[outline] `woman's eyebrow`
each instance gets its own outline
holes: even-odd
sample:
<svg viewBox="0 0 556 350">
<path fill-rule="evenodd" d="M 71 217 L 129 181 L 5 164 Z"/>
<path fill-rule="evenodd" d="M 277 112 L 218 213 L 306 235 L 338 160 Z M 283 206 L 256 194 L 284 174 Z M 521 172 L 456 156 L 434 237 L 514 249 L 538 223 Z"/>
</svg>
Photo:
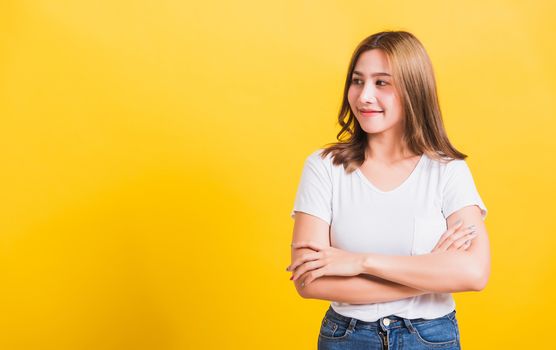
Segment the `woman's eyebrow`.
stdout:
<svg viewBox="0 0 556 350">
<path fill-rule="evenodd" d="M 376 72 L 378 73 L 373 73 L 369 75 L 371 76 L 391 76 L 391 75 L 385 72 Z M 364 76 L 363 75 L 362 73 L 358 71 L 354 71 L 353 74 L 354 75 Z"/>
</svg>

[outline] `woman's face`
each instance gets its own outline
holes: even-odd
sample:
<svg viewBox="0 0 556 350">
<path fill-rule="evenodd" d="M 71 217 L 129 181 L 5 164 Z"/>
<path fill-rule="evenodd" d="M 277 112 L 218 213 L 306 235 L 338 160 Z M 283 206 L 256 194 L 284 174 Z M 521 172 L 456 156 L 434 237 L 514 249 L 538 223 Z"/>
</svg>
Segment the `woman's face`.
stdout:
<svg viewBox="0 0 556 350">
<path fill-rule="evenodd" d="M 403 113 L 399 95 L 393 85 L 392 80 L 390 67 L 385 53 L 379 49 L 372 49 L 361 54 L 358 59 L 355 66 L 348 92 L 348 99 L 351 109 L 363 130 L 369 134 L 381 133 L 391 129 L 401 134 L 402 129 Z M 376 112 L 366 112 L 364 111 L 378 111 Z"/>
</svg>

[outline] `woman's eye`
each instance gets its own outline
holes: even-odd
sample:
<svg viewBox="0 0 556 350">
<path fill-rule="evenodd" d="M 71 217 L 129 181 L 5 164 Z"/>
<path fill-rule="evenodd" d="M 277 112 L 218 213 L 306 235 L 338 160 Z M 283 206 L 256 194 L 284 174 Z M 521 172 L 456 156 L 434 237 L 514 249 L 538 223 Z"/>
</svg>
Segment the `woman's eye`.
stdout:
<svg viewBox="0 0 556 350">
<path fill-rule="evenodd" d="M 353 84 L 359 85 L 363 83 L 363 81 L 359 79 L 352 79 L 351 82 Z M 380 86 L 385 86 L 389 84 L 385 81 L 381 80 L 377 80 L 376 83 Z"/>
</svg>

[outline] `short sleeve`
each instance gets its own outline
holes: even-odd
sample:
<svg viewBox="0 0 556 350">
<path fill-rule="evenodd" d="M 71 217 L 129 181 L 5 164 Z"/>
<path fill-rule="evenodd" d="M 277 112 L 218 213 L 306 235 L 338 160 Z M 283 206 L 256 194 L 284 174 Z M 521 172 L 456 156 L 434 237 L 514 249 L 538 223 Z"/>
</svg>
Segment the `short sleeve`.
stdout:
<svg viewBox="0 0 556 350">
<path fill-rule="evenodd" d="M 442 211 L 445 218 L 449 217 L 454 212 L 466 206 L 473 205 L 477 205 L 481 210 L 481 214 L 483 221 L 486 219 L 487 213 L 487 209 L 479 194 L 470 170 L 465 160 L 457 159 L 449 162 L 446 168 L 446 181 L 443 188 Z"/>
<path fill-rule="evenodd" d="M 330 225 L 332 218 L 332 184 L 330 170 L 328 162 L 320 156 L 321 150 L 317 150 L 308 156 L 305 161 L 295 197 L 293 209 L 290 214 L 291 218 L 295 219 L 295 211 L 301 211 L 319 217 Z"/>
</svg>

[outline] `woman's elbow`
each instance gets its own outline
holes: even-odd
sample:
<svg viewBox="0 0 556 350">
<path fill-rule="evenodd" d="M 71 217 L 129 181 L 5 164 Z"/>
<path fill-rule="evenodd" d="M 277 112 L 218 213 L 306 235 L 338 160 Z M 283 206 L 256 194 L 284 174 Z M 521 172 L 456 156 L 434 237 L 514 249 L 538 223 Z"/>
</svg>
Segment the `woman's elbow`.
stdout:
<svg viewBox="0 0 556 350">
<path fill-rule="evenodd" d="M 307 286 L 301 286 L 302 281 L 298 278 L 294 283 L 296 289 L 298 294 L 303 298 L 306 299 L 312 299 L 313 297 L 312 291 L 313 283 L 312 283 Z"/>
<path fill-rule="evenodd" d="M 481 267 L 476 269 L 471 278 L 471 283 L 470 283 L 472 292 L 473 291 L 482 291 L 486 286 L 487 285 L 490 274 L 490 268 L 486 267 L 488 268 Z"/>
<path fill-rule="evenodd" d="M 301 284 L 302 281 L 298 279 L 298 280 L 293 281 L 294 286 L 297 291 L 297 294 L 304 299 L 309 299 L 309 297 L 307 293 L 308 288 L 302 287 Z"/>
</svg>

